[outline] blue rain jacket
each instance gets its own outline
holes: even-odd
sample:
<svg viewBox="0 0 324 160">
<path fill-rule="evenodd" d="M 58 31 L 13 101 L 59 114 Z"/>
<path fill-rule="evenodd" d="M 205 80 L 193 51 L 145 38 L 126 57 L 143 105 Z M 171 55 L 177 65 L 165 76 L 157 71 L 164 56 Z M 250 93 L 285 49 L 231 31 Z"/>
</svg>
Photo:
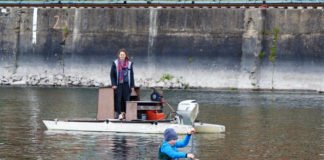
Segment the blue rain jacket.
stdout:
<svg viewBox="0 0 324 160">
<path fill-rule="evenodd" d="M 163 142 L 160 148 L 160 152 L 163 154 L 165 154 L 172 159 L 185 158 L 186 158 L 187 154 L 188 153 L 180 152 L 176 149 L 178 148 L 182 148 L 187 146 L 190 140 L 191 135 L 187 134 L 184 139 L 180 140 L 177 141 L 174 146 L 171 146 L 167 141 L 163 141 Z"/>
</svg>

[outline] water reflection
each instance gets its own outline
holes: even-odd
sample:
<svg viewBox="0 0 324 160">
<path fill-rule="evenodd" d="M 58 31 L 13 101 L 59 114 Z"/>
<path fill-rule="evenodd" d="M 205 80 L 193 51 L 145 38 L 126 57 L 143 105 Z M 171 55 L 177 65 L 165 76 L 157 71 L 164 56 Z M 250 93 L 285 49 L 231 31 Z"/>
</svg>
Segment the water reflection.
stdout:
<svg viewBox="0 0 324 160">
<path fill-rule="evenodd" d="M 45 137 L 44 141 L 47 145 L 46 144 L 47 149 L 62 150 L 62 153 L 58 152 L 52 154 L 61 154 L 65 155 L 64 152 L 69 152 L 68 157 L 63 157 L 66 159 L 73 157 L 77 157 L 83 159 L 115 159 L 119 160 L 138 159 L 156 159 L 157 155 L 157 150 L 163 139 L 163 135 L 159 134 L 134 134 L 122 133 L 114 134 L 116 133 L 86 132 L 64 131 L 45 131 Z M 194 135 L 194 147 L 197 148 L 203 147 L 207 149 L 208 152 L 213 152 L 215 147 L 212 143 L 199 143 L 202 142 L 211 142 L 216 141 L 219 139 L 224 139 L 225 134 L 206 134 L 204 135 Z M 189 146 L 181 150 L 188 152 L 191 148 L 191 143 Z M 197 154 L 202 152 L 195 149 Z M 60 149 L 55 147 L 60 146 Z M 181 139 L 184 136 L 180 136 Z"/>
<path fill-rule="evenodd" d="M 133 159 L 143 159 L 143 157 L 150 157 L 154 159 L 157 155 L 154 149 L 156 149 L 160 143 L 163 137 L 159 134 L 135 134 L 119 133 L 117 134 L 113 133 L 79 132 L 50 131 L 46 131 L 46 141 L 49 147 L 54 146 L 58 146 L 57 141 L 58 139 L 62 139 L 62 143 L 64 143 L 64 145 L 60 144 L 59 146 L 67 147 L 65 149 L 73 148 L 74 152 L 77 154 L 79 153 L 82 159 L 116 159 L 120 160 Z M 69 144 L 69 146 L 65 145 Z"/>
</svg>

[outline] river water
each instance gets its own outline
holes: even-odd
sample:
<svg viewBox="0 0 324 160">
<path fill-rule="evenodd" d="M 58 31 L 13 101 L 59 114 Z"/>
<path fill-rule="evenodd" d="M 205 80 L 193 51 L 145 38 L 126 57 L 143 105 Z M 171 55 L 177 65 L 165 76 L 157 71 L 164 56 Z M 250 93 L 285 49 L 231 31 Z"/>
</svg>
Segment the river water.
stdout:
<svg viewBox="0 0 324 160">
<path fill-rule="evenodd" d="M 194 136 L 194 145 L 181 149 L 188 152 L 192 147 L 194 152 L 200 160 L 305 160 L 315 160 L 324 159 L 324 126 L 323 121 L 324 94 L 309 93 L 255 92 L 221 91 L 168 90 L 163 93 L 172 106 L 176 106 L 183 99 L 196 99 L 200 105 L 200 113 L 198 117 L 200 121 L 225 125 L 227 130 L 225 134 L 198 134 Z M 97 89 L 71 88 L 23 88 L 1 87 L 0 92 L 0 160 L 15 159 L 33 159 L 84 160 L 89 159 L 126 160 L 157 159 L 157 149 L 163 138 L 162 135 L 98 133 L 90 132 L 63 132 L 47 131 L 41 119 L 92 118 L 96 118 L 97 95 Z M 142 100 L 149 99 L 150 90 L 141 91 Z"/>
</svg>

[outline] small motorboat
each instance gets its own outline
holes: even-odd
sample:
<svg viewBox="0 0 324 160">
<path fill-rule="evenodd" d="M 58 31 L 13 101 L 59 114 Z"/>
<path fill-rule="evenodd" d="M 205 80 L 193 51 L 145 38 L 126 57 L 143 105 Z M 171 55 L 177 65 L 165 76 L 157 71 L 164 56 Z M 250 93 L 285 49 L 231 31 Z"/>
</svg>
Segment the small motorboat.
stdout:
<svg viewBox="0 0 324 160">
<path fill-rule="evenodd" d="M 48 130 L 80 131 L 99 132 L 131 133 L 140 133 L 157 134 L 162 133 L 168 128 L 173 128 L 179 134 L 186 134 L 187 130 L 193 127 L 195 128 L 197 133 L 220 133 L 225 132 L 225 125 L 211 124 L 199 122 L 196 121 L 199 111 L 199 104 L 194 100 L 186 100 L 179 103 L 175 116 L 169 119 L 160 119 L 162 118 L 154 119 L 146 119 L 146 116 L 139 119 L 137 115 L 140 110 L 142 114 L 143 109 L 157 110 L 157 108 L 151 105 L 160 103 L 151 103 L 140 101 L 134 101 L 127 104 L 126 113 L 126 119 L 102 118 L 98 118 L 100 110 L 98 105 L 98 110 L 97 119 L 89 120 L 61 120 L 57 119 L 51 120 L 42 120 Z M 150 106 L 143 106 L 143 104 L 151 104 Z M 137 107 L 136 104 L 140 104 Z"/>
<path fill-rule="evenodd" d="M 189 128 L 194 127 L 197 133 L 220 133 L 225 132 L 225 126 L 221 125 L 204 123 L 200 122 L 195 122 L 195 119 L 198 113 L 199 108 L 197 102 L 193 100 L 187 100 L 179 103 L 178 107 L 177 114 L 173 120 L 122 120 L 115 119 L 99 120 L 68 120 L 64 121 L 56 119 L 54 120 L 43 120 L 44 123 L 48 130 L 59 130 L 82 131 L 107 132 L 113 132 L 136 133 L 163 133 L 166 128 L 174 128 L 177 133 L 181 134 L 185 134 Z"/>
</svg>

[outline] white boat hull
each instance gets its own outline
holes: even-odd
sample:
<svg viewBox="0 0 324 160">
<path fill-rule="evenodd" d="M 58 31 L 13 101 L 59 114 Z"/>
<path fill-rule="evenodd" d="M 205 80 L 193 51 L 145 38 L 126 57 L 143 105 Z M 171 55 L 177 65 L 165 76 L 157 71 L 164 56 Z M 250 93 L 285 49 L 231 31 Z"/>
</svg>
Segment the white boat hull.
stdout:
<svg viewBox="0 0 324 160">
<path fill-rule="evenodd" d="M 48 130 L 66 130 L 75 131 L 110 132 L 134 133 L 145 133 L 154 134 L 163 133 L 166 128 L 174 128 L 178 134 L 185 134 L 188 129 L 193 126 L 188 125 L 176 124 L 168 122 L 154 122 L 150 123 L 136 122 L 125 122 L 117 120 L 101 121 L 71 121 L 49 120 L 43 120 L 43 124 L 44 123 Z M 195 123 L 194 127 L 197 133 L 220 133 L 225 132 L 225 126 L 221 125 L 214 124 L 200 123 Z"/>
</svg>

